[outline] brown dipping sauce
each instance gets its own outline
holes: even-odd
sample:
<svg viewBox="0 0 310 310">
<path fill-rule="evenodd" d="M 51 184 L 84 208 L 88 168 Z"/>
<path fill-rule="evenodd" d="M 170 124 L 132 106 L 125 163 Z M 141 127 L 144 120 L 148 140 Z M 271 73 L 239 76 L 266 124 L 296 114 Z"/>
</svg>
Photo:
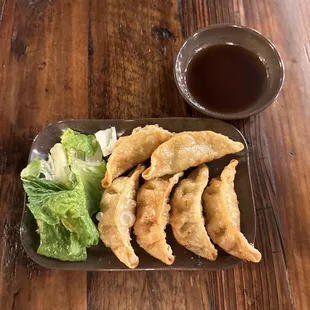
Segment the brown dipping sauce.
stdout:
<svg viewBox="0 0 310 310">
<path fill-rule="evenodd" d="M 246 109 L 257 100 L 265 88 L 267 80 L 267 72 L 265 67 L 256 54 L 240 46 L 223 44 L 205 48 L 198 52 L 189 63 L 186 75 L 186 80 L 189 92 L 199 104 L 211 110 L 218 112 L 234 112 Z"/>
</svg>

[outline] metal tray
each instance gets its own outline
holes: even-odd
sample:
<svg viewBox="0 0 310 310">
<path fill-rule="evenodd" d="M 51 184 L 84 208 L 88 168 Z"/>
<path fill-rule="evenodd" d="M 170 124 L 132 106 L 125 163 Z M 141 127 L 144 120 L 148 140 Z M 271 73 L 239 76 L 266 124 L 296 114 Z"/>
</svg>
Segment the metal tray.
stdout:
<svg viewBox="0 0 310 310">
<path fill-rule="evenodd" d="M 240 141 L 245 145 L 245 149 L 240 153 L 226 156 L 208 164 L 210 171 L 210 178 L 219 175 L 224 167 L 233 157 L 239 161 L 235 183 L 235 187 L 238 197 L 241 216 L 241 231 L 250 242 L 254 242 L 256 225 L 254 201 L 250 177 L 249 156 L 248 148 L 245 140 L 241 133 L 232 125 L 218 120 L 203 118 L 151 118 L 149 119 L 123 120 L 67 120 L 52 124 L 42 130 L 34 140 L 30 152 L 29 161 L 36 157 L 46 159 L 49 151 L 54 144 L 60 141 L 61 134 L 67 127 L 86 133 L 91 133 L 113 126 L 124 135 L 129 135 L 134 128 L 148 124 L 158 124 L 162 127 L 172 132 L 210 130 L 223 134 L 236 141 Z M 88 259 L 83 262 L 65 262 L 41 256 L 36 253 L 39 243 L 39 236 L 36 232 L 37 226 L 34 218 L 25 204 L 20 231 L 22 243 L 27 253 L 34 262 L 48 268 L 67 270 L 86 270 L 90 271 L 101 270 L 111 271 L 116 270 L 130 270 L 115 257 L 111 250 L 105 247 L 102 242 L 88 249 Z M 167 241 L 171 246 L 176 257 L 174 264 L 169 267 L 149 255 L 137 245 L 133 237 L 133 246 L 140 260 L 139 266 L 135 270 L 197 270 L 201 269 L 216 270 L 225 269 L 236 265 L 240 260 L 219 249 L 219 254 L 217 260 L 213 262 L 199 257 L 188 251 L 177 243 L 173 236 L 170 226 L 167 226 Z"/>
</svg>

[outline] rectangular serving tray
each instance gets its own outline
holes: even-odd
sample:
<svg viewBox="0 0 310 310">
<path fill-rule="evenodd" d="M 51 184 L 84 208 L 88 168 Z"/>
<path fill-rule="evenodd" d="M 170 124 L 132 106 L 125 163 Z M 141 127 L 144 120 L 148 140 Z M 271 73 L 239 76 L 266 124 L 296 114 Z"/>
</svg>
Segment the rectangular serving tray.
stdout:
<svg viewBox="0 0 310 310">
<path fill-rule="evenodd" d="M 238 196 L 241 219 L 241 230 L 249 242 L 254 242 L 256 225 L 254 201 L 250 177 L 249 156 L 248 148 L 245 140 L 241 133 L 232 125 L 215 119 L 199 118 L 150 118 L 148 119 L 124 120 L 66 120 L 51 124 L 41 131 L 34 140 L 30 152 L 29 161 L 37 157 L 46 159 L 50 150 L 54 144 L 60 141 L 60 137 L 65 129 L 70 128 L 85 133 L 91 133 L 114 126 L 116 130 L 124 135 L 129 135 L 135 127 L 156 124 L 172 132 L 210 130 L 225 135 L 234 140 L 242 142 L 245 146 L 244 150 L 238 154 L 228 155 L 218 160 L 208 163 L 210 170 L 210 178 L 218 175 L 233 157 L 239 161 L 235 182 L 235 188 Z M 112 251 L 104 246 L 102 242 L 88 249 L 88 256 L 85 262 L 64 262 L 36 254 L 39 243 L 39 236 L 36 232 L 37 228 L 36 221 L 26 205 L 26 198 L 20 232 L 22 243 L 27 253 L 33 261 L 47 268 L 66 270 L 110 271 L 115 270 L 130 270 L 115 257 Z M 217 260 L 212 262 L 193 254 L 177 243 L 173 236 L 170 226 L 167 226 L 167 241 L 171 246 L 176 257 L 174 264 L 170 266 L 166 265 L 149 255 L 137 245 L 133 235 L 132 245 L 141 261 L 135 270 L 198 270 L 202 269 L 215 270 L 225 269 L 235 265 L 241 261 L 219 249 L 219 254 Z"/>
</svg>

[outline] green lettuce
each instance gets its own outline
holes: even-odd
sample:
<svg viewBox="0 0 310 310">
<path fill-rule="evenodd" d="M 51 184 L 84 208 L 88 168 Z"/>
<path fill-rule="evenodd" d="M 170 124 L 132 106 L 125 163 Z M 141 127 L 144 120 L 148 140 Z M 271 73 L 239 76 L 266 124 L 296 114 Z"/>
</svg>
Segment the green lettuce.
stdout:
<svg viewBox="0 0 310 310">
<path fill-rule="evenodd" d="M 30 162 L 27 167 L 22 170 L 21 174 L 21 178 L 26 178 L 24 177 L 30 176 L 39 177 L 41 173 L 41 164 L 42 160 L 38 158 L 36 158 Z"/>
<path fill-rule="evenodd" d="M 40 220 L 37 220 L 38 227 L 40 235 L 40 244 L 37 253 L 45 256 L 58 259 L 64 261 L 85 261 L 87 257 L 86 247 L 81 244 L 78 239 L 76 234 L 72 233 L 65 228 L 62 224 L 52 225 Z"/>
<path fill-rule="evenodd" d="M 28 207 L 37 221 L 40 235 L 40 245 L 38 249 L 39 254 L 58 259 L 74 261 L 87 259 L 85 248 L 98 244 L 99 235 L 95 225 L 89 215 L 86 203 L 86 197 L 83 183 L 79 180 L 75 187 L 71 189 L 62 183 L 55 181 L 40 179 L 29 175 L 28 177 L 22 178 L 25 190 L 28 197 Z"/>
<path fill-rule="evenodd" d="M 49 158 L 48 156 L 48 161 L 42 161 L 41 164 L 42 172 L 45 176 L 46 179 L 55 180 L 66 183 L 69 181 L 70 177 L 70 172 L 68 160 L 66 152 L 62 144 L 58 143 L 56 143 L 50 151 Z"/>
<path fill-rule="evenodd" d="M 106 169 L 106 165 L 104 161 L 102 161 L 102 152 L 99 144 L 96 139 L 95 135 L 85 135 L 72 130 L 73 129 L 67 129 L 63 134 L 61 138 L 62 143 L 66 151 L 72 173 L 79 177 L 85 188 L 86 198 L 86 203 L 90 216 L 91 216 L 100 211 L 99 207 L 103 189 L 101 185 L 101 181 L 104 177 Z"/>
<path fill-rule="evenodd" d="M 69 182 L 70 175 L 70 171 L 66 151 L 60 143 L 56 143 L 50 151 L 47 161 L 37 158 L 33 159 L 28 165 L 21 173 L 22 178 L 30 175 L 32 176 L 39 177 L 42 173 L 45 179 L 50 180 L 54 180 L 65 183 Z"/>
<path fill-rule="evenodd" d="M 101 183 L 101 181 L 104 177 L 106 169 L 106 165 L 104 161 L 100 162 L 91 162 L 83 161 L 75 158 L 71 165 L 71 169 L 74 174 L 79 177 L 79 178 L 83 184 L 85 190 L 86 196 L 86 203 L 88 211 L 91 216 L 100 211 L 100 201 L 102 196 L 103 190 Z"/>
<path fill-rule="evenodd" d="M 37 177 L 29 176 L 22 179 L 28 198 L 28 207 L 33 214 L 36 220 L 43 221 L 50 225 L 63 225 L 71 233 L 75 234 L 77 239 L 83 246 L 87 247 L 98 244 L 99 234 L 89 215 L 86 203 L 85 189 L 80 179 L 72 190 L 60 182 L 36 178 Z"/>
<path fill-rule="evenodd" d="M 40 235 L 40 245 L 38 249 L 39 254 L 62 260 L 77 261 L 87 259 L 86 248 L 98 244 L 99 234 L 96 227 L 91 218 L 94 213 L 98 212 L 102 193 L 101 181 L 106 171 L 106 165 L 102 158 L 101 149 L 94 135 L 84 135 L 67 128 L 61 139 L 63 144 L 57 143 L 51 150 L 47 161 L 36 158 L 21 172 L 21 178 L 28 197 L 28 206 L 37 221 Z"/>
<path fill-rule="evenodd" d="M 88 135 L 82 134 L 73 130 L 69 128 L 69 129 L 65 130 L 61 138 L 61 142 L 63 146 L 67 151 L 68 158 L 70 164 L 73 158 L 77 158 L 88 161 L 102 161 L 102 154 L 100 146 L 96 138 L 93 134 Z"/>
</svg>

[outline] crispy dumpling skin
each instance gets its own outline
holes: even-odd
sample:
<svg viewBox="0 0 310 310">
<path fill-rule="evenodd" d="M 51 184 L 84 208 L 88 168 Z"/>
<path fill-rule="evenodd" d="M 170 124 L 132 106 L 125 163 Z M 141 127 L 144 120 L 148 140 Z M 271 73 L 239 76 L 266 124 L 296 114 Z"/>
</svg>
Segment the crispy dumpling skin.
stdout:
<svg viewBox="0 0 310 310">
<path fill-rule="evenodd" d="M 211 180 L 210 185 L 205 190 L 203 194 L 203 202 L 205 213 L 207 231 L 213 242 L 217 244 L 228 253 L 242 259 L 254 262 L 259 262 L 261 259 L 261 253 L 250 244 L 240 230 L 240 212 L 238 206 L 237 196 L 234 189 L 234 181 L 238 160 L 232 160 L 224 169 L 220 176 Z"/>
<path fill-rule="evenodd" d="M 136 268 L 139 262 L 139 259 L 136 255 L 131 245 L 130 231 L 135 221 L 136 195 L 139 184 L 139 177 L 145 168 L 143 165 L 139 165 L 128 177 L 120 177 L 114 180 L 111 186 L 104 191 L 100 205 L 102 214 L 98 227 L 101 239 L 106 246 L 111 248 L 114 253 L 118 258 L 122 262 L 130 268 Z"/>
<path fill-rule="evenodd" d="M 163 178 L 156 178 L 144 183 L 139 190 L 137 196 L 137 218 L 134 227 L 134 232 L 137 238 L 138 244 L 147 252 L 152 256 L 160 260 L 169 266 L 174 262 L 174 258 L 171 247 L 167 243 L 165 229 L 169 221 L 169 216 L 170 206 L 168 202 L 170 194 L 174 185 L 176 184 L 183 173 L 179 173 L 173 176 L 167 176 Z"/>
<path fill-rule="evenodd" d="M 158 146 L 169 139 L 173 135 L 169 131 L 165 130 L 157 125 L 148 125 L 142 128 L 140 127 L 134 129 L 131 135 L 119 138 L 115 144 L 114 144 L 112 153 L 107 162 L 107 170 L 104 178 L 102 181 L 102 185 L 105 189 L 111 186 L 113 180 L 138 164 L 142 163 L 147 160 Z"/>
<path fill-rule="evenodd" d="M 151 157 L 151 166 L 143 172 L 142 176 L 146 181 L 156 177 L 160 177 L 165 175 L 177 173 L 199 165 L 222 157 L 228 154 L 236 153 L 244 149 L 244 145 L 240 142 L 236 142 L 223 135 L 210 131 L 199 131 L 195 132 L 184 132 L 176 134 L 170 139 L 159 146 L 153 153 Z"/>
<path fill-rule="evenodd" d="M 176 187 L 170 202 L 172 210 L 170 220 L 174 236 L 178 242 L 190 251 L 191 251 L 197 255 L 213 261 L 217 258 L 217 251 L 211 242 L 206 230 L 202 207 L 202 194 L 208 183 L 209 175 L 209 168 L 204 164 L 202 164 L 192 172 L 191 172 L 189 176 L 181 181 Z"/>
</svg>

